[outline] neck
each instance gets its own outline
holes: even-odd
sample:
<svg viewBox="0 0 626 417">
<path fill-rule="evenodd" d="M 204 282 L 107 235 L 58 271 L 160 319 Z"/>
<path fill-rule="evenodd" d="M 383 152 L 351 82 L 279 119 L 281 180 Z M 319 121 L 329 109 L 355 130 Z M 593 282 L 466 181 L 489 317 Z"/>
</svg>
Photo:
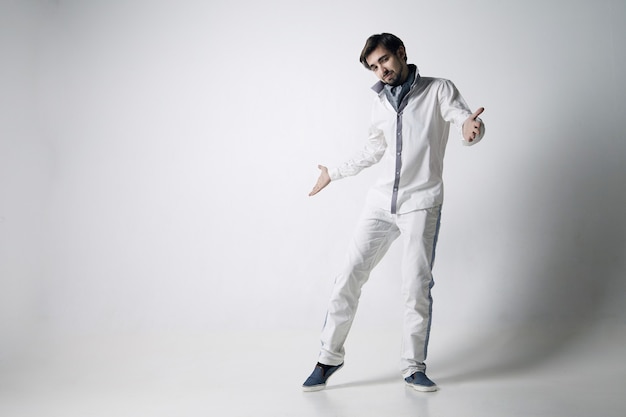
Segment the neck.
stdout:
<svg viewBox="0 0 626 417">
<path fill-rule="evenodd" d="M 410 72 L 410 70 L 406 62 L 401 71 L 401 77 L 398 85 L 400 85 L 406 82 L 409 76 Z"/>
</svg>

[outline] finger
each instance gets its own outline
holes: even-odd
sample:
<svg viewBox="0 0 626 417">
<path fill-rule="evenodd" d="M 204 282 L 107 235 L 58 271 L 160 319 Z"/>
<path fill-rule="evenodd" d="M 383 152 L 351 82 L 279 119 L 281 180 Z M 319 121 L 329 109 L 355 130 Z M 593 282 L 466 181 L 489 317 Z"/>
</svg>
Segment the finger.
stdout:
<svg viewBox="0 0 626 417">
<path fill-rule="evenodd" d="M 322 190 L 325 186 L 326 185 L 319 180 L 318 181 L 314 186 L 312 190 L 309 194 L 309 196 L 315 195 L 316 194 Z"/>
<path fill-rule="evenodd" d="M 484 107 L 481 107 L 479 108 L 469 117 L 473 120 L 475 120 L 478 116 L 484 112 Z"/>
</svg>

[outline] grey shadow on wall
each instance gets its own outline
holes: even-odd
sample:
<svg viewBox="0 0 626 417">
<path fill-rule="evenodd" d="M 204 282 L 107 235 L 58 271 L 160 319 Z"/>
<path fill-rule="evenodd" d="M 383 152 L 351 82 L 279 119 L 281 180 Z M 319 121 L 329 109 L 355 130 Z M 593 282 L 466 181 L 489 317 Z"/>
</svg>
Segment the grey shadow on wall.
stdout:
<svg viewBox="0 0 626 417">
<path fill-rule="evenodd" d="M 456 352 L 440 361 L 441 376 L 437 378 L 441 383 L 459 382 L 491 378 L 540 366 L 556 356 L 579 338 L 602 317 L 606 300 L 614 296 L 610 292 L 619 276 L 625 245 L 626 228 L 622 216 L 626 201 L 625 146 L 619 135 L 615 120 L 611 123 L 589 120 L 589 113 L 569 108 L 573 123 L 559 122 L 560 136 L 546 138 L 554 143 L 550 152 L 538 152 L 537 157 L 527 163 L 529 172 L 549 173 L 546 177 L 528 176 L 530 182 L 523 188 L 529 194 L 518 200 L 525 202 L 521 209 L 542 221 L 536 223 L 511 225 L 510 230 L 525 230 L 527 234 L 523 240 L 536 242 L 534 248 L 520 242 L 518 252 L 525 262 L 523 270 L 514 272 L 507 279 L 530 280 L 532 284 L 523 301 L 525 311 L 518 313 L 524 320 L 508 328 L 459 346 Z"/>
</svg>

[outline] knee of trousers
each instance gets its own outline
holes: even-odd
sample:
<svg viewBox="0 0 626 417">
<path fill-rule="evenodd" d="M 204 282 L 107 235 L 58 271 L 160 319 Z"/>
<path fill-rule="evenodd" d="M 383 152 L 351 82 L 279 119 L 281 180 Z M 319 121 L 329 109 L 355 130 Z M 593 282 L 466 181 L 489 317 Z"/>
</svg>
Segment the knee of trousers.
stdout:
<svg viewBox="0 0 626 417">
<path fill-rule="evenodd" d="M 430 290 L 434 285 L 433 275 L 429 267 L 424 267 L 416 270 L 403 271 L 402 286 L 402 291 L 408 293 L 424 294 L 430 292 Z"/>
<path fill-rule="evenodd" d="M 362 283 L 355 280 L 342 280 L 336 281 L 331 296 L 331 306 L 335 306 L 334 310 L 339 309 L 354 308 L 358 302 L 361 294 Z"/>
</svg>

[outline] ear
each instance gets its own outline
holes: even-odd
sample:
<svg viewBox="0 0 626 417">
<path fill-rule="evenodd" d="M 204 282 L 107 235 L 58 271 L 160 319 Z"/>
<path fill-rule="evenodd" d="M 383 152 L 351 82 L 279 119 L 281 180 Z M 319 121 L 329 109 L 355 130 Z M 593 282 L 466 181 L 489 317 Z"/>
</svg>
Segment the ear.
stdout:
<svg viewBox="0 0 626 417">
<path fill-rule="evenodd" d="M 407 60 L 406 53 L 404 46 L 400 46 L 397 51 L 396 54 L 400 59 L 405 61 Z"/>
</svg>

